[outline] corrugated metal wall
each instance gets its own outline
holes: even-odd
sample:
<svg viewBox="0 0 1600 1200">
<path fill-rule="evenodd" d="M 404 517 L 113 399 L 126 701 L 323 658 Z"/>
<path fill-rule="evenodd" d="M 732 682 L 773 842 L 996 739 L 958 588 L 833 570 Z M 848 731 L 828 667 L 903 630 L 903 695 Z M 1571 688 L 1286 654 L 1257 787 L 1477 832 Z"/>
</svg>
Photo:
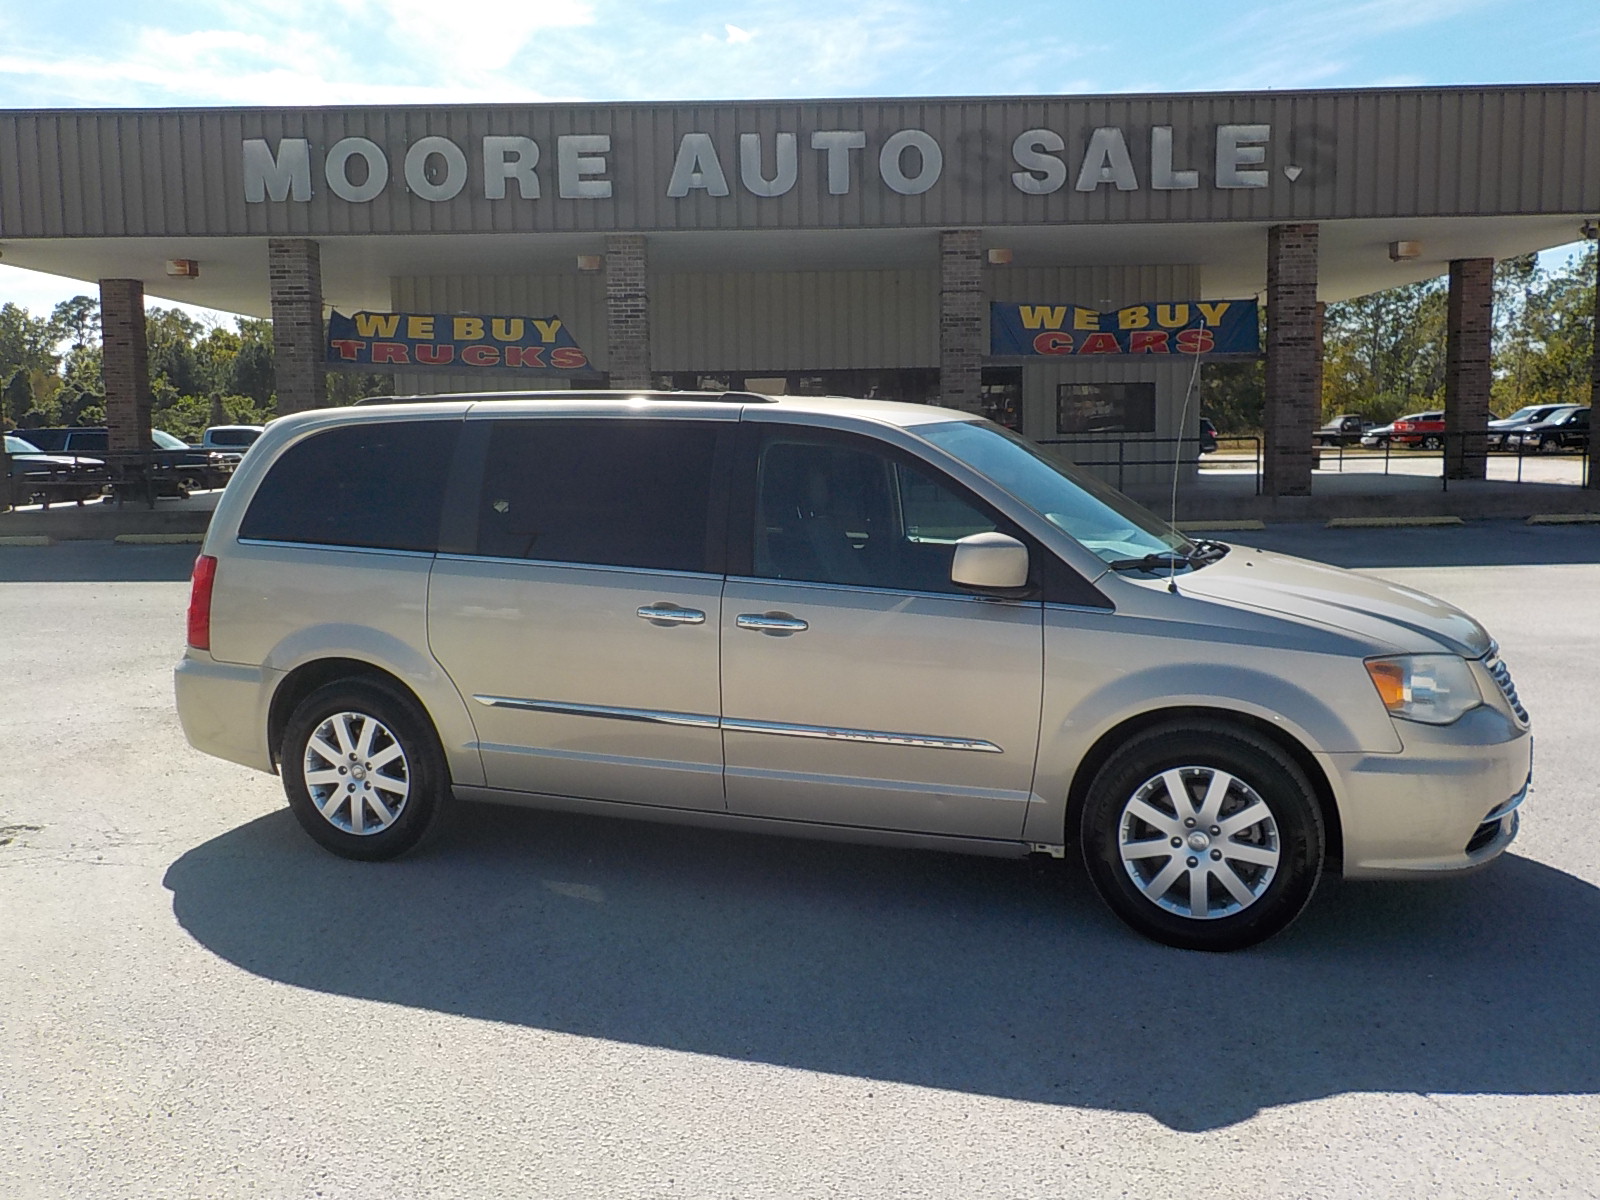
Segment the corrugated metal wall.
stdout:
<svg viewBox="0 0 1600 1200">
<path fill-rule="evenodd" d="M 939 278 L 936 270 L 654 274 L 650 281 L 650 311 L 653 369 L 660 371 L 774 371 L 938 366 Z"/>
<path fill-rule="evenodd" d="M 1593 212 L 1600 209 L 1600 84 L 1552 86 L 1044 99 L 905 100 L 680 105 L 0 112 L 0 237 L 56 237 L 720 229 L 880 228 L 1237 220 L 1280 221 L 1392 216 Z M 312 199 L 245 203 L 242 143 L 254 138 L 310 141 Z M 539 145 L 541 198 L 486 200 L 480 140 L 487 135 L 531 136 Z M 368 138 L 384 149 L 389 183 L 374 200 L 350 203 L 333 195 L 321 170 L 328 147 L 348 135 Z M 878 154 L 889 135 L 903 129 L 923 129 L 937 141 L 945 161 L 938 183 L 920 195 L 899 195 L 881 180 Z M 465 153 L 467 186 L 451 200 L 430 202 L 407 190 L 403 167 L 407 149 L 425 135 L 449 138 Z M 605 134 L 612 140 L 605 167 L 614 194 L 605 200 L 557 196 L 557 138 L 569 134 Z M 1217 125 L 1270 124 L 1266 188 L 1215 187 Z M 799 182 L 782 197 L 756 197 L 739 182 L 739 134 L 762 134 L 769 172 L 778 131 L 797 134 Z M 1049 195 L 1028 195 L 1014 186 L 1013 140 L 1029 129 L 1051 129 L 1065 141 L 1066 186 Z M 1122 192 L 1107 184 L 1082 193 L 1073 186 L 1092 129 L 1110 126 L 1123 130 L 1140 187 Z M 665 195 L 681 137 L 692 132 L 710 134 L 731 194 Z M 852 185 L 842 196 L 828 193 L 824 154 L 809 145 L 812 132 L 863 130 L 868 145 L 850 153 Z M 1174 127 L 1174 168 L 1198 170 L 1201 186 L 1183 191 L 1152 188 L 1150 127 Z"/>
<path fill-rule="evenodd" d="M 396 278 L 391 284 L 393 310 L 398 312 L 550 317 L 559 316 L 600 373 L 607 370 L 607 329 L 603 279 L 597 274 L 542 276 L 445 276 Z M 486 371 L 472 374 L 422 373 L 395 376 L 398 394 L 433 394 L 460 391 L 507 390 L 564 386 L 558 380 L 515 372 Z"/>
<path fill-rule="evenodd" d="M 1184 398 L 1193 377 L 1194 360 L 1085 358 L 1032 361 L 1023 369 L 1023 429 L 1035 441 L 1061 437 L 1057 430 L 1057 386 L 1064 383 L 1154 382 L 1156 399 L 1156 430 L 1152 438 L 1175 438 L 1182 412 L 1184 436 L 1194 437 L 1198 428 L 1198 397 L 1192 397 L 1184 414 Z M 1029 268 L 999 267 L 988 270 L 992 300 L 1015 303 L 1069 303 L 1107 309 L 1138 303 L 1200 296 L 1199 268 L 1183 265 L 1136 267 Z M 1149 484 L 1171 479 L 1170 467 L 1129 465 L 1120 472 L 1112 467 L 1095 468 L 1095 472 L 1112 483 Z M 1073 461 L 1116 457 L 1115 438 L 1087 439 L 1054 450 Z M 1143 452 L 1129 446 L 1125 453 L 1131 459 L 1171 454 L 1173 446 L 1154 446 Z"/>
</svg>

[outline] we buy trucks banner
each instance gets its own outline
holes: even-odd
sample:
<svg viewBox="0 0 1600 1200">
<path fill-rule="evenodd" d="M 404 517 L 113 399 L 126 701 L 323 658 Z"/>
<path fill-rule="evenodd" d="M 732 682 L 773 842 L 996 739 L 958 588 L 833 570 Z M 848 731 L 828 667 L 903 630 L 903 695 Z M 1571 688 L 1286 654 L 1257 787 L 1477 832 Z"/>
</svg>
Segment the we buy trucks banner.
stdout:
<svg viewBox="0 0 1600 1200">
<path fill-rule="evenodd" d="M 455 371 L 514 369 L 573 375 L 594 373 L 589 360 L 559 317 L 485 316 L 454 314 L 406 314 L 363 311 L 348 315 L 333 312 L 328 321 L 327 365 L 370 370 L 404 368 L 448 368 Z"/>
<path fill-rule="evenodd" d="M 991 303 L 991 356 L 1166 356 L 1212 354 L 1258 354 L 1261 348 L 1255 299 L 1136 304 L 1107 312 L 1074 305 Z"/>
</svg>

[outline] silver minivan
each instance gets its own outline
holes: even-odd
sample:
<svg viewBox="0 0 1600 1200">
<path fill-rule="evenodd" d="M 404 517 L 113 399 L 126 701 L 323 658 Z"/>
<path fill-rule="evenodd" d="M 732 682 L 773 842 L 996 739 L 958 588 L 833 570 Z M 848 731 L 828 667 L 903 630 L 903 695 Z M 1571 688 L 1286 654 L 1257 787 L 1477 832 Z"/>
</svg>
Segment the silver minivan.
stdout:
<svg viewBox="0 0 1600 1200">
<path fill-rule="evenodd" d="M 414 847 L 452 797 L 764 831 L 1000 854 L 1079 852 L 1105 903 L 1135 930 L 1172 945 L 1217 951 L 1250 945 L 1283 929 L 1304 908 L 1325 868 L 1355 878 L 1435 876 L 1480 866 L 1510 845 L 1530 779 L 1530 724 L 1492 639 L 1470 616 L 1429 596 L 1327 566 L 1210 540 L 1191 540 L 1102 484 L 999 426 L 949 409 L 871 401 L 724 394 L 562 393 L 437 398 L 288 416 L 268 426 L 219 502 L 194 573 L 186 654 L 176 670 L 178 714 L 194 747 L 281 776 L 291 809 L 313 839 L 348 858 L 387 859 Z"/>
</svg>

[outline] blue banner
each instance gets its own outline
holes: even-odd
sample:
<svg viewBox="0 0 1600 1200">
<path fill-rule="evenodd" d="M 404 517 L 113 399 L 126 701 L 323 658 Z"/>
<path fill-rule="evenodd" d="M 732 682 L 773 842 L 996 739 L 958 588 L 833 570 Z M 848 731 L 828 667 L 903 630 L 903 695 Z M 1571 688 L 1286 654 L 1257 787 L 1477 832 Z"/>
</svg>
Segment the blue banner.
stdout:
<svg viewBox="0 0 1600 1200">
<path fill-rule="evenodd" d="M 1215 354 L 1260 354 L 1257 302 L 1251 299 L 1137 304 L 1106 312 L 1074 305 L 991 304 L 991 357 L 1120 355 L 1125 356 L 1163 356 Z"/>
<path fill-rule="evenodd" d="M 334 312 L 328 322 L 327 364 L 375 370 L 402 368 L 447 368 L 468 373 L 488 369 L 516 369 L 568 375 L 594 375 L 590 361 L 559 317 L 481 316 L 454 314 L 399 314 L 362 311 L 348 316 Z"/>
</svg>

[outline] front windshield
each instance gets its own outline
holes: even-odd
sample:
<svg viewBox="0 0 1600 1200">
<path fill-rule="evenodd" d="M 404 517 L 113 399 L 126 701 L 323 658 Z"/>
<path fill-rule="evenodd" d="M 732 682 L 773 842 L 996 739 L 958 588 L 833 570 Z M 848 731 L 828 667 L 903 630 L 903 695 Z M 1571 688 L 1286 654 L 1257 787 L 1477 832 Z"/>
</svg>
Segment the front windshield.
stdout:
<svg viewBox="0 0 1600 1200">
<path fill-rule="evenodd" d="M 942 423 L 915 427 L 914 432 L 989 478 L 1108 563 L 1190 550 L 1190 544 L 1181 534 L 1113 488 L 1079 468 L 1054 458 L 1026 439 L 988 421 Z"/>
<path fill-rule="evenodd" d="M 4 440 L 6 452 L 13 455 L 30 454 L 39 454 L 42 452 L 37 447 L 21 438 L 11 435 L 6 435 Z"/>
<path fill-rule="evenodd" d="M 152 430 L 152 438 L 159 450 L 183 450 L 189 448 L 187 444 L 173 435 L 162 430 Z"/>
</svg>

